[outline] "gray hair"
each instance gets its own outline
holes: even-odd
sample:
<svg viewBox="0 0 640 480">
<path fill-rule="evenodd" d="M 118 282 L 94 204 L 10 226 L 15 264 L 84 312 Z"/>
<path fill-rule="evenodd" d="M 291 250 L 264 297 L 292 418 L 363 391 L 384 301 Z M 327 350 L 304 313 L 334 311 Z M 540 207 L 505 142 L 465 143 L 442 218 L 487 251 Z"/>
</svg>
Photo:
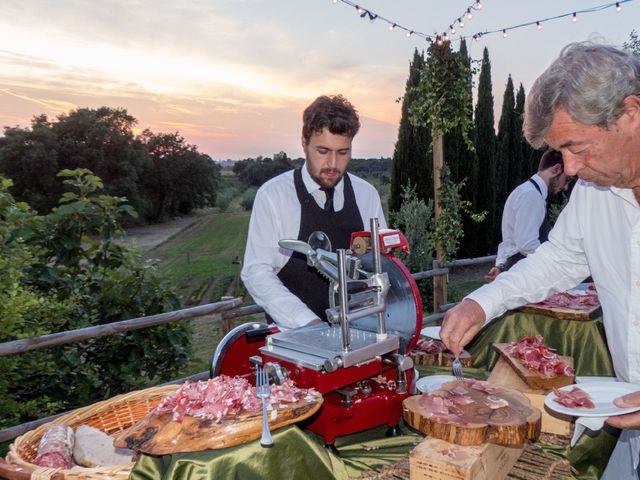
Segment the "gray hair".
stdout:
<svg viewBox="0 0 640 480">
<path fill-rule="evenodd" d="M 534 148 L 539 148 L 545 145 L 545 136 L 557 108 L 563 108 L 575 122 L 587 125 L 595 125 L 605 128 L 612 124 L 623 114 L 625 97 L 640 94 L 640 58 L 627 51 L 612 46 L 586 41 L 567 45 L 561 52 L 560 55 L 534 83 L 527 97 L 523 127 L 525 137 Z"/>
</svg>

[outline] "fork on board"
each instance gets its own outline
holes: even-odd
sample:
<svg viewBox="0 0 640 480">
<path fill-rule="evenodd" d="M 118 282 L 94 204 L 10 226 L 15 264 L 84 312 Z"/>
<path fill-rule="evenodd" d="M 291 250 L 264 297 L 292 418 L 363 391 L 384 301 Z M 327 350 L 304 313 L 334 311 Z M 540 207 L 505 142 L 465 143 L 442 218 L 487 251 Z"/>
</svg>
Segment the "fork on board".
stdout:
<svg viewBox="0 0 640 480">
<path fill-rule="evenodd" d="M 462 369 L 462 365 L 458 356 L 457 358 L 457 355 L 452 363 L 452 372 L 454 376 L 455 376 L 457 380 L 463 380 L 464 378 Z"/>
<path fill-rule="evenodd" d="M 260 440 L 261 446 L 267 448 L 273 446 L 273 441 L 268 423 L 267 408 L 267 402 L 270 395 L 270 386 L 268 373 L 260 366 L 256 366 L 256 396 L 262 400 L 262 434 Z"/>
</svg>

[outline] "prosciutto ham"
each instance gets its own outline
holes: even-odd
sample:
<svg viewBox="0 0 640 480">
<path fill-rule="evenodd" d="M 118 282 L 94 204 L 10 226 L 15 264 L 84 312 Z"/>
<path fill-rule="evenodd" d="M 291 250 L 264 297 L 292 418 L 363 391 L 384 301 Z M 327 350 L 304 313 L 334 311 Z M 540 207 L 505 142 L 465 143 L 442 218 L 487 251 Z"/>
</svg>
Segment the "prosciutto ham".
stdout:
<svg viewBox="0 0 640 480">
<path fill-rule="evenodd" d="M 434 354 L 438 354 L 446 350 L 445 345 L 441 341 L 433 339 L 422 338 L 418 341 L 413 350 L 415 352 L 420 352 L 433 355 Z"/>
<path fill-rule="evenodd" d="M 543 337 L 539 335 L 534 336 L 528 336 L 521 339 L 508 345 L 507 350 L 511 355 L 521 361 L 524 366 L 547 377 L 553 377 L 559 375 L 565 375 L 570 376 L 575 375 L 575 370 L 569 366 L 556 354 L 548 347 L 543 344 Z"/>
<path fill-rule="evenodd" d="M 589 291 L 593 291 L 593 293 L 582 295 L 577 295 L 566 292 L 560 292 L 553 295 L 543 301 L 532 305 L 555 308 L 563 308 L 580 311 L 585 310 L 590 310 L 595 307 L 599 307 L 600 303 L 598 297 L 594 290 L 589 289 Z"/>
<path fill-rule="evenodd" d="M 261 400 L 256 397 L 255 388 L 244 378 L 221 375 L 212 379 L 190 383 L 186 383 L 173 393 L 164 398 L 153 412 L 156 416 L 171 412 L 173 421 L 180 422 L 187 416 L 209 419 L 219 423 L 224 418 L 230 416 L 236 416 L 243 413 L 255 413 L 261 411 Z M 292 380 L 288 379 L 281 385 L 272 385 L 268 408 L 272 409 L 281 403 L 293 403 L 302 399 L 310 392 L 305 389 L 300 389 L 295 386 Z"/>
<path fill-rule="evenodd" d="M 595 406 L 588 393 L 578 387 L 573 387 L 570 391 L 562 390 L 555 389 L 553 390 L 555 395 L 554 401 L 568 408 L 584 408 L 593 409 Z"/>
</svg>

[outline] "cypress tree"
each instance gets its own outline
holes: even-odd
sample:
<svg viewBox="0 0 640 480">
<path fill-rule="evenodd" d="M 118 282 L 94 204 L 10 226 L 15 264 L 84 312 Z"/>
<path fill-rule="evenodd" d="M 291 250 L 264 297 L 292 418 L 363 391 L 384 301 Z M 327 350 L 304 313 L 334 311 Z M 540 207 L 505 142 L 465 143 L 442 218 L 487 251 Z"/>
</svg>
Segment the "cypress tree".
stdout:
<svg viewBox="0 0 640 480">
<path fill-rule="evenodd" d="M 394 150 L 391 177 L 389 209 L 392 213 L 398 211 L 401 205 L 403 187 L 410 185 L 415 186 L 417 197 L 426 201 L 433 198 L 433 166 L 430 146 L 431 136 L 429 127 L 412 125 L 410 121 L 410 108 L 416 97 L 415 87 L 419 84 L 421 72 L 425 64 L 424 54 L 416 49 L 409 70 L 409 75 L 402 103 L 402 114 L 399 127 L 398 138 Z"/>
<path fill-rule="evenodd" d="M 469 236 L 474 236 L 472 232 L 476 232 L 477 254 L 495 253 L 497 243 L 493 237 L 493 225 L 495 221 L 500 222 L 501 212 L 496 212 L 495 201 L 496 164 L 495 157 L 494 101 L 492 93 L 491 66 L 487 47 L 484 47 L 478 85 L 478 97 L 474 114 L 474 142 L 476 151 L 478 171 L 478 177 L 475 210 L 480 211 L 487 211 L 487 216 L 484 222 L 477 225 L 477 229 L 471 231 Z"/>
<path fill-rule="evenodd" d="M 524 136 L 522 128 L 523 124 L 525 104 L 526 99 L 524 87 L 520 84 L 516 97 L 516 104 L 515 108 L 516 120 L 516 131 L 520 136 L 521 154 L 523 169 L 521 173 L 521 182 L 524 181 L 537 171 L 539 160 L 541 153 L 535 150 L 529 145 Z"/>
<path fill-rule="evenodd" d="M 504 94 L 501 116 L 499 121 L 497 139 L 497 168 L 496 172 L 497 176 L 496 207 L 498 211 L 502 212 L 505 201 L 510 192 L 518 184 L 515 184 L 517 175 L 514 157 L 516 151 L 515 134 L 515 99 L 513 82 L 511 76 L 509 75 Z M 501 235 L 500 224 L 494 224 L 494 236 L 499 239 Z M 521 145 L 517 143 L 517 151 Z"/>
</svg>

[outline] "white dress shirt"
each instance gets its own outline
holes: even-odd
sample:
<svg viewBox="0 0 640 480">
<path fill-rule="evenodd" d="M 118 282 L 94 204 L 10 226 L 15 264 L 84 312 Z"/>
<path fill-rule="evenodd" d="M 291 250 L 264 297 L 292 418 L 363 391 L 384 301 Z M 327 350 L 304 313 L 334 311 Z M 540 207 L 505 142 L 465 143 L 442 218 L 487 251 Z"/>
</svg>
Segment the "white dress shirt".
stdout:
<svg viewBox="0 0 640 480">
<path fill-rule="evenodd" d="M 297 239 L 299 233 L 301 216 L 301 205 L 297 199 L 292 169 L 266 182 L 257 192 L 253 205 L 241 277 L 245 286 L 257 304 L 262 306 L 281 328 L 294 328 L 303 326 L 318 317 L 283 285 L 277 275 L 289 260 L 292 252 L 278 247 L 278 241 L 282 239 Z M 370 218 L 378 218 L 380 228 L 387 228 L 378 192 L 372 185 L 353 174 L 349 174 L 364 229 L 369 230 Z M 326 199 L 326 194 L 310 176 L 304 164 L 301 169 L 302 179 L 307 190 L 314 198 L 319 206 L 323 207 Z M 344 182 L 342 179 L 336 186 L 333 200 L 335 211 L 340 211 L 344 205 Z"/>
<path fill-rule="evenodd" d="M 504 265 L 509 257 L 519 253 L 526 256 L 534 252 L 540 246 L 539 235 L 539 230 L 546 214 L 546 200 L 548 193 L 547 185 L 539 175 L 535 174 L 530 178 L 540 187 L 540 193 L 532 183 L 528 180 L 516 187 L 508 197 L 503 210 L 501 226 L 502 240 L 498 247 L 496 261 L 496 265 Z"/>
</svg>

